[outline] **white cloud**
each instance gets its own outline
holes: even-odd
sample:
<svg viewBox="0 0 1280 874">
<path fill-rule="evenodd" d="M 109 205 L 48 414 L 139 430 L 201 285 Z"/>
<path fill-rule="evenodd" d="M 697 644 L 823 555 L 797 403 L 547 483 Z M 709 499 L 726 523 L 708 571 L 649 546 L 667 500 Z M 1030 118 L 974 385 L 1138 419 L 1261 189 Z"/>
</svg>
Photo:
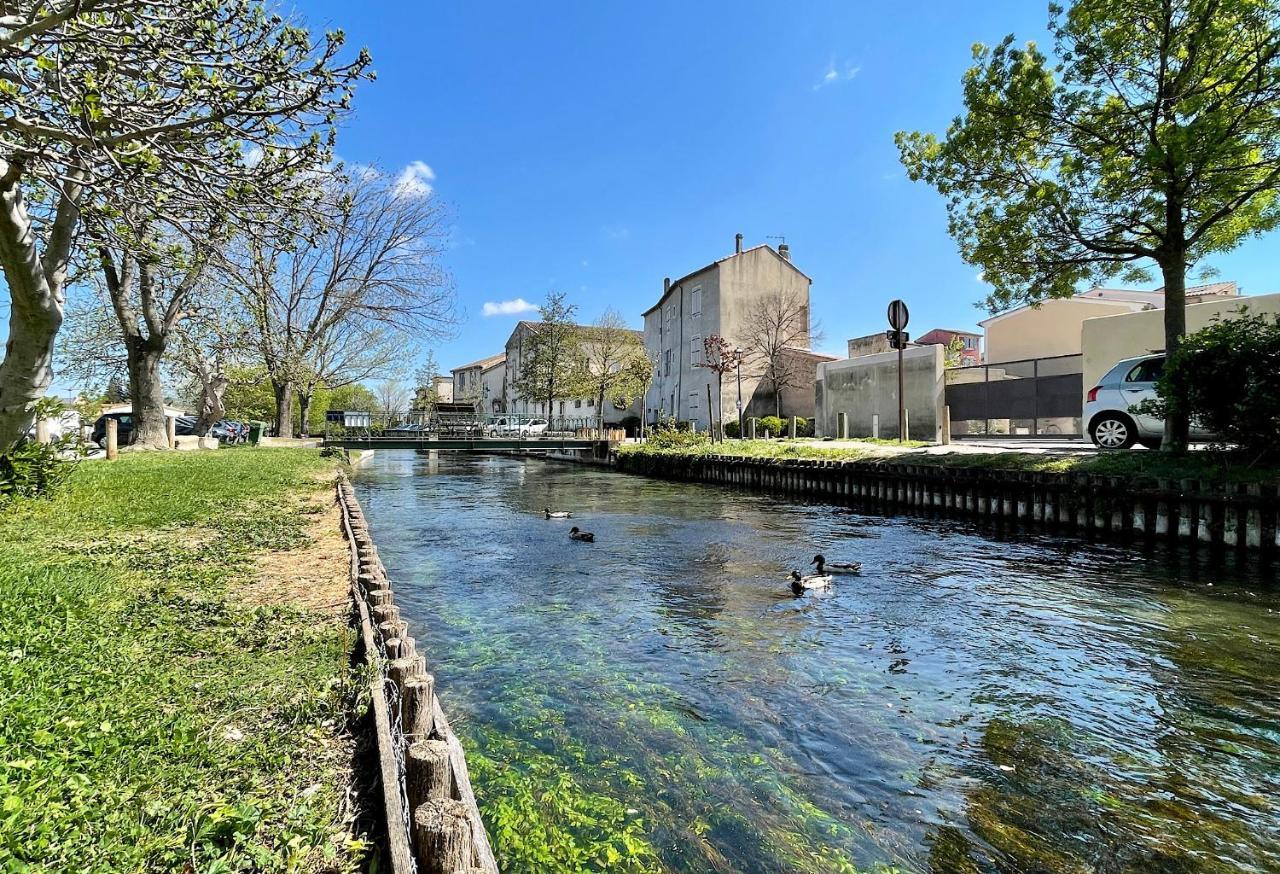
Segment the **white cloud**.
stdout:
<svg viewBox="0 0 1280 874">
<path fill-rule="evenodd" d="M 435 178 L 435 174 L 431 167 L 422 161 L 413 161 L 404 167 L 395 182 L 394 189 L 397 195 L 408 197 L 422 197 L 431 193 L 433 189 L 431 183 Z"/>
<path fill-rule="evenodd" d="M 820 79 L 812 88 L 816 91 L 829 85 L 851 80 L 861 72 L 861 66 L 846 62 L 842 65 L 837 65 L 833 57 L 829 62 L 825 71 Z"/>
<path fill-rule="evenodd" d="M 537 305 L 518 297 L 512 300 L 493 302 L 484 302 L 482 310 L 483 316 L 487 317 L 505 315 L 517 315 L 538 310 Z"/>
<path fill-rule="evenodd" d="M 985 271 L 979 271 L 975 277 L 976 281 L 981 282 L 985 282 Z"/>
</svg>

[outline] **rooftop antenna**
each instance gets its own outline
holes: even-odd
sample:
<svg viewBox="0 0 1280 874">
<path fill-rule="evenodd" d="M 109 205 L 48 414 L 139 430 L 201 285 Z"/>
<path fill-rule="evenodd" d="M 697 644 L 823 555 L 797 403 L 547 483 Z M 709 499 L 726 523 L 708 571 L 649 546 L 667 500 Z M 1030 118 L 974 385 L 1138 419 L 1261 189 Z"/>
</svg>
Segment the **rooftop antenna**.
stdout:
<svg viewBox="0 0 1280 874">
<path fill-rule="evenodd" d="M 781 245 L 786 245 L 786 239 L 784 235 L 771 235 L 766 237 L 766 239 L 771 239 L 779 241 Z"/>
</svg>

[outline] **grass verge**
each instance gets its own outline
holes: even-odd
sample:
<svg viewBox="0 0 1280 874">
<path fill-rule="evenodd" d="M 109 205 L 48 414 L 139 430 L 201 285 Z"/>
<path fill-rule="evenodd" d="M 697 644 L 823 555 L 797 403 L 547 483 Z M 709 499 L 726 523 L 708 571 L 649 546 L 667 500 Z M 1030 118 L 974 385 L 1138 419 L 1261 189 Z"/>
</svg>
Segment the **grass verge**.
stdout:
<svg viewBox="0 0 1280 874">
<path fill-rule="evenodd" d="M 207 453 L 142 453 L 122 455 L 118 462 L 81 462 L 64 490 L 49 500 L 25 499 L 6 506 L 0 522 L 0 590 L 6 595 L 0 621 L 0 872 L 173 870 L 217 874 L 242 871 L 346 871 L 358 869 L 366 847 L 347 799 L 353 744 L 347 731 L 359 685 L 348 661 L 353 638 L 343 615 L 239 597 L 246 586 L 271 569 L 270 555 L 307 546 L 316 519 L 332 501 L 333 463 L 304 450 L 240 449 Z"/>
<path fill-rule="evenodd" d="M 689 446 L 658 448 L 642 444 L 624 444 L 618 451 L 642 459 L 646 457 L 674 457 L 692 459 L 714 455 L 759 459 L 808 459 L 931 465 L 962 468 L 1092 474 L 1109 476 L 1203 480 L 1230 483 L 1277 482 L 1280 478 L 1280 467 L 1254 464 L 1252 459 L 1227 451 L 1197 451 L 1178 456 L 1143 450 L 1072 454 L 1035 454 L 1024 452 L 926 452 L 927 444 L 912 442 L 907 444 L 908 451 L 900 451 L 895 441 L 866 441 L 866 447 L 833 447 L 818 441 L 800 441 L 729 440 L 718 444 L 708 442 Z"/>
</svg>

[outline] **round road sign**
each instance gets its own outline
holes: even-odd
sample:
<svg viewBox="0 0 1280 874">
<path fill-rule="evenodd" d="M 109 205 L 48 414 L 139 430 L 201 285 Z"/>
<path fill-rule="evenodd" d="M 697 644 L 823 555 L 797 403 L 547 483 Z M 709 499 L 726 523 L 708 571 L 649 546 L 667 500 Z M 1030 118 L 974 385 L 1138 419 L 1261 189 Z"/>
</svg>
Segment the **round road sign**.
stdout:
<svg viewBox="0 0 1280 874">
<path fill-rule="evenodd" d="M 902 299 L 895 299 L 889 304 L 887 313 L 890 326 L 896 331 L 900 331 L 904 330 L 908 323 L 909 317 L 908 307 Z"/>
</svg>

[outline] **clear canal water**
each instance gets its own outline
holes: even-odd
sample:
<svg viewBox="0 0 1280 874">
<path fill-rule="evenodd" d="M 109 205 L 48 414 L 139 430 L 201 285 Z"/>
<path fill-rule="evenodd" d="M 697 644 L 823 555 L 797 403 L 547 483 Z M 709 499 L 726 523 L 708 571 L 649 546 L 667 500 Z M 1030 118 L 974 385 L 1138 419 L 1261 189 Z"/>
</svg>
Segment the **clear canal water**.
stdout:
<svg viewBox="0 0 1280 874">
<path fill-rule="evenodd" d="M 354 479 L 385 562 L 465 746 L 484 815 L 506 871 L 943 872 L 1280 871 L 1280 600 L 1268 571 L 1231 570 L 1039 534 L 999 539 L 959 522 L 867 515 L 700 485 L 671 483 L 543 461 L 381 452 Z M 782 577 L 821 550 L 831 560 L 863 561 L 862 576 L 840 578 L 830 593 L 793 598 Z M 572 523 L 596 533 L 594 545 L 569 540 Z M 544 520 L 543 507 L 573 510 L 573 522 Z"/>
</svg>

